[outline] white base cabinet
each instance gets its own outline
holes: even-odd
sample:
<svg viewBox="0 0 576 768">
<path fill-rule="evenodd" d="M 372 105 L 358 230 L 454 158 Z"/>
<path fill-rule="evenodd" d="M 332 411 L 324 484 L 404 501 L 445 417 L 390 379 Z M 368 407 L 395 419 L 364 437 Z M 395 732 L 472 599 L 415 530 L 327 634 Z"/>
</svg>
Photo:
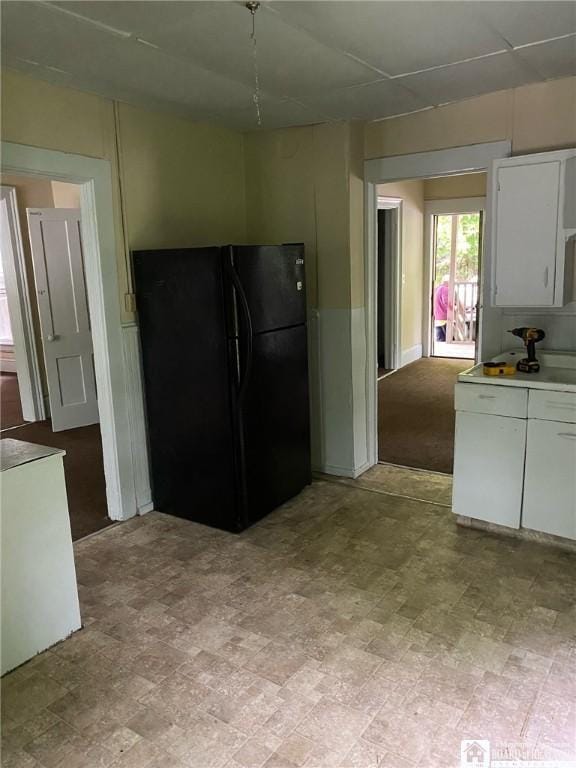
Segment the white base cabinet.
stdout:
<svg viewBox="0 0 576 768">
<path fill-rule="evenodd" d="M 459 383 L 455 387 L 456 422 L 453 491 L 453 511 L 456 515 L 515 529 L 524 528 L 576 541 L 576 392 L 487 384 Z"/>
<path fill-rule="evenodd" d="M 518 529 L 521 521 L 526 431 L 526 419 L 503 416 L 457 411 L 456 424 L 453 493 L 453 510 L 455 514 Z M 471 386 L 466 384 L 457 386 Z"/>
<path fill-rule="evenodd" d="M 522 523 L 522 527 L 576 540 L 576 424 L 530 419 L 528 423 Z"/>
<path fill-rule="evenodd" d="M 6 673 L 67 637 L 81 626 L 77 585 L 63 464 L 63 451 L 12 439 L 1 439 L 0 444 L 1 470 L 1 548 L 1 674 Z"/>
</svg>

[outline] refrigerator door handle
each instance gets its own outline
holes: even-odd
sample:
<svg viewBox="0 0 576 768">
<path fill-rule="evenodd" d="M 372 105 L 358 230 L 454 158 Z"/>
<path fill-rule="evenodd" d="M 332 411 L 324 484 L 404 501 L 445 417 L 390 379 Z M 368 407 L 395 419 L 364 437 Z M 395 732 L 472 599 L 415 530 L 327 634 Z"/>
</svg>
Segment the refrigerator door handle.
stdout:
<svg viewBox="0 0 576 768">
<path fill-rule="evenodd" d="M 227 262 L 227 270 L 230 278 L 236 291 L 239 302 L 245 317 L 246 339 L 246 354 L 244 362 L 244 368 L 241 380 L 239 386 L 238 396 L 239 402 L 242 402 L 245 396 L 252 366 L 253 352 L 253 334 L 252 321 L 249 309 L 249 305 L 241 282 L 231 262 Z"/>
</svg>

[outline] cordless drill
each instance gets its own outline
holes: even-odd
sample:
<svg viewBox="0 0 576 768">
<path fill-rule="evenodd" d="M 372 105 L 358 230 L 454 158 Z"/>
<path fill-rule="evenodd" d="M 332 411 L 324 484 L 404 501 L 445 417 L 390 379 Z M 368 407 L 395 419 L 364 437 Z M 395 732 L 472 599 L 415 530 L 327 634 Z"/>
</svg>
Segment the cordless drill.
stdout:
<svg viewBox="0 0 576 768">
<path fill-rule="evenodd" d="M 545 339 L 545 333 L 542 329 L 527 327 L 519 327 L 509 330 L 512 334 L 522 339 L 527 349 L 527 357 L 518 361 L 516 367 L 518 371 L 525 373 L 537 373 L 540 369 L 540 365 L 537 360 L 535 354 L 535 343 Z"/>
</svg>

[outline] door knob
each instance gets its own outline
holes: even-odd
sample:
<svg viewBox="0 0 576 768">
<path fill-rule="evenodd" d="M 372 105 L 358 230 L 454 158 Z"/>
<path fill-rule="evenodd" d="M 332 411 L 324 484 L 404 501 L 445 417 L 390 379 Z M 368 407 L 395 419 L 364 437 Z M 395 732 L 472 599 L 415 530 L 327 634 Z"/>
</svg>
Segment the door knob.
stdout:
<svg viewBox="0 0 576 768">
<path fill-rule="evenodd" d="M 56 340 L 57 336 L 55 335 L 49 334 L 47 337 L 47 341 L 50 342 L 52 342 Z"/>
</svg>

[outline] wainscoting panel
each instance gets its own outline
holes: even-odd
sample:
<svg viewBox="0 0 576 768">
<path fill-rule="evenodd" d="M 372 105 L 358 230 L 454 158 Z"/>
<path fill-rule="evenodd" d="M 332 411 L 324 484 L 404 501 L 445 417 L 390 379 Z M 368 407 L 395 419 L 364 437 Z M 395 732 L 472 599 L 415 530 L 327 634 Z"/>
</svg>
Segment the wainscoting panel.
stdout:
<svg viewBox="0 0 576 768">
<path fill-rule="evenodd" d="M 126 374 L 126 387 L 127 403 L 136 503 L 138 514 L 144 514 L 153 509 L 150 481 L 144 401 L 143 383 L 138 326 L 133 324 L 123 326 L 123 346 Z"/>
</svg>

